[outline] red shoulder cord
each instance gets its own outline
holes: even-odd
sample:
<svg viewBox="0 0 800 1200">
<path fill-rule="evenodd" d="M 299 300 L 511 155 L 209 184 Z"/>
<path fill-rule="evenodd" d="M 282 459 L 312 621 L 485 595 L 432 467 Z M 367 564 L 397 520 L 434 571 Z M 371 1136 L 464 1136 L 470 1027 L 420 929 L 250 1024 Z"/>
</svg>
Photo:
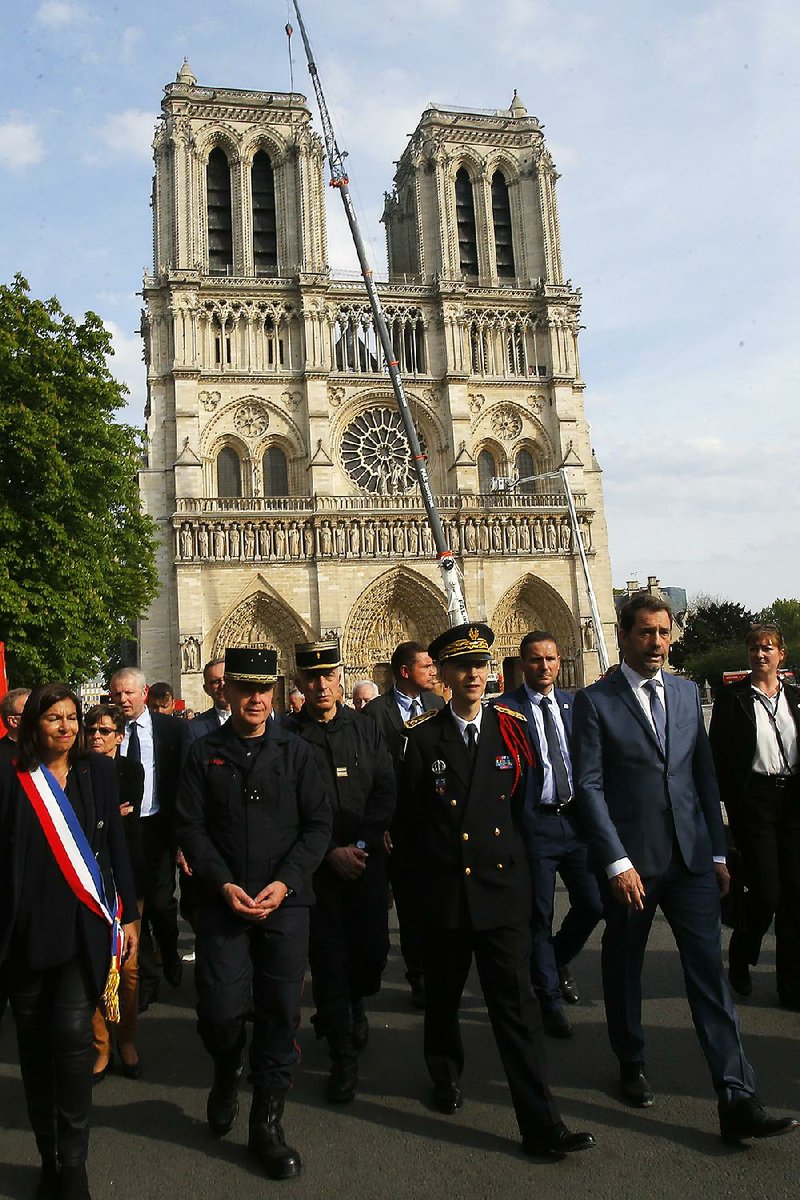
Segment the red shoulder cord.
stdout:
<svg viewBox="0 0 800 1200">
<path fill-rule="evenodd" d="M 521 727 L 521 722 L 501 711 L 497 711 L 497 715 L 501 736 L 514 761 L 515 771 L 513 786 L 512 790 L 516 789 L 522 774 L 522 765 L 521 760 L 523 757 L 529 766 L 534 765 L 534 757 L 527 734 L 527 730 Z"/>
</svg>

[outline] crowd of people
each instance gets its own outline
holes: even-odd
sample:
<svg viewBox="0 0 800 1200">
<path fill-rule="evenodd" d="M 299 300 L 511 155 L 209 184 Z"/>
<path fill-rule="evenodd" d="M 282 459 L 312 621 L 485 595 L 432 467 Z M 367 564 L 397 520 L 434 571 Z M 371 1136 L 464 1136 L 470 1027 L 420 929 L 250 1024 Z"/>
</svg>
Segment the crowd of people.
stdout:
<svg viewBox="0 0 800 1200">
<path fill-rule="evenodd" d="M 792 1132 L 799 1122 L 764 1110 L 742 1042 L 731 990 L 747 996 L 764 935 L 775 918 L 777 991 L 782 1004 L 800 1010 L 800 760 L 800 691 L 780 678 L 786 648 L 776 626 L 754 626 L 747 638 L 752 673 L 717 696 L 708 737 L 696 686 L 666 670 L 673 618 L 666 600 L 641 592 L 627 601 L 619 616 L 620 665 L 576 695 L 560 689 L 558 640 L 547 630 L 532 630 L 521 640 L 519 686 L 487 700 L 493 631 L 481 621 L 445 630 L 428 648 L 411 640 L 396 646 L 387 692 L 362 679 L 344 703 L 340 646 L 334 639 L 298 645 L 285 714 L 274 710 L 277 658 L 274 650 L 236 646 L 203 669 L 209 709 L 186 722 L 173 715 L 170 685 L 150 687 L 139 669 L 124 668 L 111 677 L 108 700 L 83 713 L 75 692 L 59 683 L 8 691 L 0 703 L 6 734 L 0 741 L 0 983 L 14 1014 L 28 1112 L 42 1164 L 36 1197 L 87 1200 L 90 1095 L 114 1064 L 130 1080 L 143 1076 L 136 1040 L 138 1016 L 158 1000 L 161 986 L 180 987 L 184 965 L 178 950 L 179 912 L 193 929 L 198 1034 L 212 1061 L 206 1112 L 210 1135 L 223 1138 L 237 1121 L 246 1057 L 252 1086 L 247 1150 L 272 1180 L 296 1177 L 303 1162 L 283 1133 L 284 1108 L 299 1054 L 296 1040 L 304 975 L 311 971 L 314 1034 L 328 1045 L 327 1101 L 344 1106 L 359 1092 L 359 1057 L 370 1037 L 367 1001 L 379 991 L 389 951 L 388 896 L 394 899 L 411 1003 L 424 1012 L 422 1053 L 436 1110 L 451 1115 L 464 1105 L 459 1007 L 469 971 L 475 965 L 526 1154 L 560 1157 L 595 1147 L 593 1133 L 568 1129 L 551 1088 L 542 1037 L 570 1038 L 569 1007 L 581 1002 L 575 961 L 602 920 L 602 981 L 609 1040 L 619 1065 L 618 1096 L 628 1104 L 649 1108 L 656 1098 L 646 1065 L 640 980 L 655 910 L 662 909 L 679 948 L 689 1006 L 717 1099 L 720 1135 L 727 1144 Z M 731 884 L 727 862 L 734 843 L 747 898 L 722 965 L 720 905 Z M 568 910 L 555 929 L 556 877 L 567 887 Z"/>
</svg>

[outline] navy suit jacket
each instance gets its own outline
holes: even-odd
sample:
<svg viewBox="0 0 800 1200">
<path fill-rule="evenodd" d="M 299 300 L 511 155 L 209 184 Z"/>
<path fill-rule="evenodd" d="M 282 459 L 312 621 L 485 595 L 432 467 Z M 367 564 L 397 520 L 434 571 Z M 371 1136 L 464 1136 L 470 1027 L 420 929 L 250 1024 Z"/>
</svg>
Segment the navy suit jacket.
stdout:
<svg viewBox="0 0 800 1200">
<path fill-rule="evenodd" d="M 189 742 L 191 743 L 208 734 L 216 731 L 220 728 L 220 724 L 216 708 L 212 706 L 211 708 L 196 715 L 192 721 L 188 722 L 189 738 Z"/>
<path fill-rule="evenodd" d="M 401 749 L 406 727 L 401 717 L 392 686 L 388 692 L 373 699 L 362 710 L 363 715 L 367 715 L 378 725 L 394 763 L 398 764 Z M 445 707 L 443 699 L 433 691 L 422 691 L 419 698 L 424 712 Z"/>
<path fill-rule="evenodd" d="M 712 869 L 714 856 L 724 857 L 726 845 L 719 794 L 696 684 L 663 672 L 667 721 L 667 745 L 665 754 L 621 669 L 578 693 L 574 705 L 572 748 L 573 779 L 581 824 L 599 869 L 627 857 L 643 879 L 664 875 L 671 860 L 675 839 L 688 871 L 699 874 Z"/>
</svg>

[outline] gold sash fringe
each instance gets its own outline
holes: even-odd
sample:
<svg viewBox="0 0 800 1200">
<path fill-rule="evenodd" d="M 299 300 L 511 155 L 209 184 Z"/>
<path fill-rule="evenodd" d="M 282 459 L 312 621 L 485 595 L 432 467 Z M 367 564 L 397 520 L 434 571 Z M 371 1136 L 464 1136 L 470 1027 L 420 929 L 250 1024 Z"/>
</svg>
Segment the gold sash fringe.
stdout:
<svg viewBox="0 0 800 1200">
<path fill-rule="evenodd" d="M 108 976 L 102 996 L 102 1002 L 107 1020 L 111 1023 L 120 1023 L 120 1014 L 118 998 L 120 975 L 117 958 L 113 956 L 111 962 Z"/>
</svg>

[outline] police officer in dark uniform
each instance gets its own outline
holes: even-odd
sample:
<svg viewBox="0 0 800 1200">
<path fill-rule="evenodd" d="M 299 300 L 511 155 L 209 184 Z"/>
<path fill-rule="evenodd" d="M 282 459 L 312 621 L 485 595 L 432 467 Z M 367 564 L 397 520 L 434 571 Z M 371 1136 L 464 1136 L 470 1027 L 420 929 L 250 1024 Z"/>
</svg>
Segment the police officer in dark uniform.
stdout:
<svg viewBox="0 0 800 1200">
<path fill-rule="evenodd" d="M 337 640 L 296 645 L 297 683 L 306 700 L 300 711 L 287 717 L 283 726 L 315 747 L 322 775 L 332 796 L 334 831 L 324 861 L 313 876 L 316 901 L 312 914 L 309 954 L 316 1011 L 313 1020 L 318 1037 L 327 1037 L 331 1062 L 326 1098 L 333 1103 L 347 1103 L 355 1097 L 358 1080 L 358 1053 L 367 1043 L 369 1028 L 363 1000 L 379 990 L 389 948 L 384 838 L 393 814 L 396 791 L 394 766 L 377 725 L 337 701 L 342 657 Z"/>
<path fill-rule="evenodd" d="M 223 726 L 193 744 L 181 781 L 178 802 L 178 839 L 199 886 L 195 917 L 198 1032 L 214 1061 L 214 1084 L 208 1097 L 207 1116 L 211 1133 L 221 1137 L 231 1129 L 238 1113 L 238 1090 L 246 1038 L 245 1017 L 253 1009 L 255 1017 L 250 1052 L 250 1079 L 254 1087 L 247 1148 L 272 1179 L 295 1177 L 302 1167 L 299 1153 L 285 1144 L 281 1122 L 285 1095 L 292 1082 L 292 1068 L 299 1058 L 295 1037 L 300 1017 L 300 996 L 308 949 L 309 910 L 313 902 L 312 875 L 329 847 L 331 824 L 330 800 L 310 747 L 269 719 L 277 667 L 276 651 L 235 648 L 225 652 L 225 692 L 232 714 Z"/>
<path fill-rule="evenodd" d="M 452 700 L 444 709 L 423 714 L 408 724 L 393 835 L 395 845 L 424 918 L 423 964 L 426 982 L 424 1053 L 434 1087 L 434 1104 L 447 1114 L 463 1106 L 460 1079 L 464 1063 L 458 1016 L 462 992 L 474 956 L 495 1039 L 506 1073 L 525 1152 L 559 1156 L 595 1146 L 591 1133 L 571 1133 L 562 1121 L 546 1079 L 539 1009 L 533 995 L 529 975 L 531 887 L 521 829 L 526 770 L 531 758 L 524 717 L 504 707 L 483 707 L 481 702 L 487 682 L 493 633 L 487 625 L 478 622 L 449 629 L 430 645 L 430 656 L 438 661 L 441 680 L 452 689 Z"/>
</svg>

